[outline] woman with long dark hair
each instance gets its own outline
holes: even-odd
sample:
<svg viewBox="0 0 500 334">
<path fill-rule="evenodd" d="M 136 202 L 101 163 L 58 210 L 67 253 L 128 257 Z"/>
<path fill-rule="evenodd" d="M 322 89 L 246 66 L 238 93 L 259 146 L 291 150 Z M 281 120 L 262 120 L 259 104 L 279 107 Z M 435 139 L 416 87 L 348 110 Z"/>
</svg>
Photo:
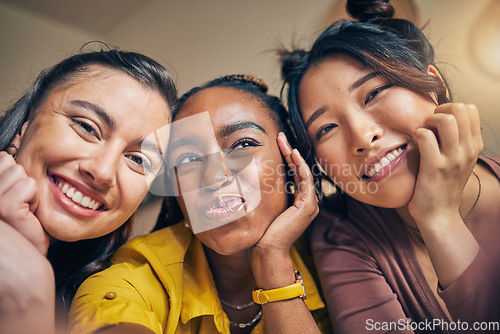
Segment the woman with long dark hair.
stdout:
<svg viewBox="0 0 500 334">
<path fill-rule="evenodd" d="M 293 126 L 299 138 L 299 149 L 310 164 L 320 164 L 328 177 L 337 187 L 336 201 L 324 203 L 317 221 L 313 225 L 312 247 L 334 328 L 341 333 L 426 331 L 453 332 L 481 321 L 498 320 L 498 254 L 500 173 L 499 158 L 478 157 L 483 148 L 478 111 L 474 105 L 450 102 L 449 90 L 435 64 L 433 48 L 424 35 L 413 23 L 403 19 L 392 19 L 394 12 L 388 1 L 348 1 L 347 9 L 357 21 L 343 20 L 335 22 L 318 37 L 310 50 L 282 51 L 283 73 L 288 86 L 288 103 Z"/>
<path fill-rule="evenodd" d="M 109 266 L 109 257 L 127 239 L 131 217 L 148 191 L 148 186 L 161 167 L 168 139 L 167 125 L 172 121 L 170 107 L 177 97 L 176 89 L 170 74 L 160 64 L 141 54 L 116 50 L 102 50 L 76 54 L 43 71 L 21 99 L 5 113 L 0 122 L 0 156 L 0 250 L 1 258 L 0 292 L 2 300 L 0 315 L 0 331 L 12 333 L 40 332 L 49 333 L 53 330 L 54 300 L 54 283 L 59 306 L 66 310 L 78 286 L 86 277 Z"/>
</svg>

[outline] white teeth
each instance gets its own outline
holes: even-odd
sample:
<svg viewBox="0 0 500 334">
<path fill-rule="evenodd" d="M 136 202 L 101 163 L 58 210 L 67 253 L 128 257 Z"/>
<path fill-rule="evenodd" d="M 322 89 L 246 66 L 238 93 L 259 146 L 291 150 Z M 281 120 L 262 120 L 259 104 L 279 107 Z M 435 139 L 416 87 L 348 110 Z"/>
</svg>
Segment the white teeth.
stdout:
<svg viewBox="0 0 500 334">
<path fill-rule="evenodd" d="M 82 200 L 83 196 L 80 192 L 77 191 L 73 196 L 72 199 L 75 203 L 80 204 L 81 200 Z"/>
<path fill-rule="evenodd" d="M 66 183 L 58 182 L 57 185 L 60 190 L 63 193 L 74 202 L 79 205 L 83 207 L 88 208 L 92 210 L 95 210 L 100 207 L 102 203 L 99 202 L 94 199 L 92 199 L 88 196 L 84 196 L 81 192 L 78 191 L 73 187 Z"/>
<path fill-rule="evenodd" d="M 81 205 L 85 207 L 88 207 L 90 202 L 90 198 L 88 196 L 84 196 L 80 203 L 80 205 Z"/>
<path fill-rule="evenodd" d="M 390 162 L 394 160 L 402 154 L 404 150 L 400 146 L 400 148 L 394 150 L 387 153 L 384 157 L 380 159 L 380 161 L 372 165 L 368 172 L 367 171 L 366 176 L 371 177 L 372 177 L 377 173 L 384 167 L 388 165 Z"/>
</svg>

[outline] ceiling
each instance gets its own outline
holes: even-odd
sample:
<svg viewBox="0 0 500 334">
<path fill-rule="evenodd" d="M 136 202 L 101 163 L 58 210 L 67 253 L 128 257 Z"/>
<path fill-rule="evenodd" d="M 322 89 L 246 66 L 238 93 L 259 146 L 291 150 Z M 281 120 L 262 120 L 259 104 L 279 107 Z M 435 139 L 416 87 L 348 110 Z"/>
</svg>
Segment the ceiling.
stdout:
<svg viewBox="0 0 500 334">
<path fill-rule="evenodd" d="M 155 0 L 42 0 L 0 0 L 2 2 L 21 9 L 46 16 L 53 20 L 57 20 L 89 30 L 98 33 L 105 33 L 118 25 L 136 12 L 140 10 Z"/>
</svg>

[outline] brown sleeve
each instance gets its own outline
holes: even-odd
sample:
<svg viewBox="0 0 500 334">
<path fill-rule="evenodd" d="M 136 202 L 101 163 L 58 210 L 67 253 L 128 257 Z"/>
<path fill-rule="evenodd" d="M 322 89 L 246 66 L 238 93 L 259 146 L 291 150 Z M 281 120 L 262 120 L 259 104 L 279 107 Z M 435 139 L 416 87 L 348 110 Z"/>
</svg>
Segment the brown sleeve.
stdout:
<svg viewBox="0 0 500 334">
<path fill-rule="evenodd" d="M 312 250 L 322 285 L 330 316 L 335 332 L 342 333 L 359 333 L 366 332 L 389 333 L 393 332 L 402 333 L 412 333 L 406 322 L 409 322 L 395 294 L 385 279 L 366 246 L 355 230 L 345 222 L 331 233 L 335 233 L 335 244 L 326 241 L 324 237 L 325 231 L 331 223 L 331 219 L 323 215 L 314 223 L 312 239 Z"/>
<path fill-rule="evenodd" d="M 448 310 L 454 321 L 459 321 L 466 322 L 471 326 L 476 322 L 498 321 L 500 313 L 500 301 L 499 286 L 500 278 L 494 262 L 481 248 L 475 259 L 462 275 L 444 290 L 438 287 L 438 294 L 446 304 Z"/>
</svg>

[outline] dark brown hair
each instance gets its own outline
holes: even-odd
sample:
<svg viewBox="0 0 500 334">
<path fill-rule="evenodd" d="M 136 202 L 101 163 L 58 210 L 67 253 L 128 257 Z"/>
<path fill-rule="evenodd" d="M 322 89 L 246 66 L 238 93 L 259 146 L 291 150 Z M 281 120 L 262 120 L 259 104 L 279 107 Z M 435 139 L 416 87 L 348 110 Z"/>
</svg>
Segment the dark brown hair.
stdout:
<svg viewBox="0 0 500 334">
<path fill-rule="evenodd" d="M 429 65 L 434 65 L 434 51 L 431 45 L 420 29 L 411 22 L 403 19 L 395 19 L 391 18 L 394 12 L 387 0 L 350 0 L 347 4 L 347 8 L 351 15 L 360 21 L 344 20 L 338 20 L 333 23 L 318 37 L 309 51 L 301 50 L 283 50 L 279 52 L 282 64 L 282 76 L 288 88 L 287 98 L 290 117 L 292 126 L 296 134 L 299 145 L 298 149 L 312 167 L 314 163 L 314 155 L 312 151 L 312 146 L 300 113 L 298 95 L 299 88 L 303 77 L 309 68 L 336 54 L 343 53 L 352 57 L 385 77 L 396 86 L 400 86 L 426 96 L 431 92 L 436 92 L 439 104 L 448 102 L 446 86 L 440 78 L 427 74 Z"/>
<path fill-rule="evenodd" d="M 134 52 L 127 52 L 109 48 L 103 43 L 99 43 L 105 50 L 78 53 L 41 72 L 38 77 L 28 90 L 5 114 L 0 120 L 0 150 L 5 150 L 9 145 L 17 133 L 20 133 L 22 125 L 36 114 L 37 110 L 51 91 L 87 72 L 94 65 L 99 65 L 125 73 L 147 87 L 159 93 L 170 106 L 176 101 L 177 91 L 173 80 L 168 71 L 160 64 L 148 57 Z M 110 257 L 127 239 L 129 235 L 129 227 L 131 219 L 113 232 L 98 238 L 73 242 L 55 241 L 49 248 L 47 256 L 53 267 L 56 281 L 56 293 L 63 302 L 65 308 L 68 308 L 79 285 L 88 277 L 94 273 L 102 270 L 110 265 Z"/>
</svg>

